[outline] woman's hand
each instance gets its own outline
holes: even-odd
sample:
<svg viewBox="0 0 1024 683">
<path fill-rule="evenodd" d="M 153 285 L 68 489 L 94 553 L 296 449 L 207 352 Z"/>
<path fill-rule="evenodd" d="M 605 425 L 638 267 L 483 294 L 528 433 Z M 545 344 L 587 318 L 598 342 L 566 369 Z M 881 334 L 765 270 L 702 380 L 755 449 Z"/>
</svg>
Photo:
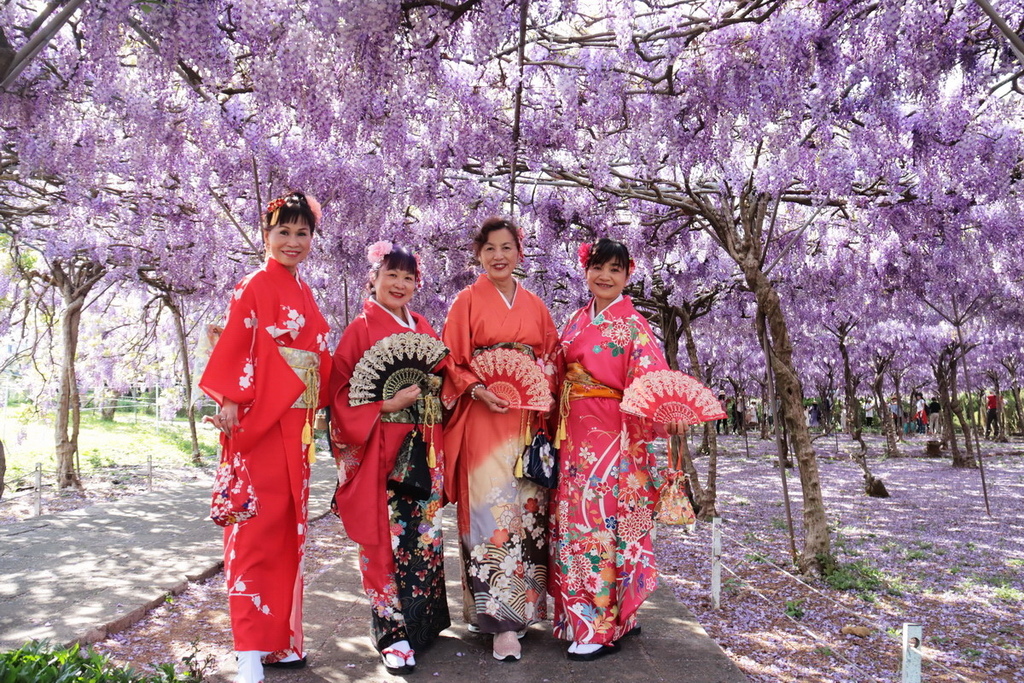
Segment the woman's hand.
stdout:
<svg viewBox="0 0 1024 683">
<path fill-rule="evenodd" d="M 204 417 L 204 421 L 212 424 L 225 434 L 229 435 L 239 425 L 238 414 L 238 404 L 224 397 L 222 405 L 217 415 Z"/>
<path fill-rule="evenodd" d="M 682 421 L 676 421 L 676 422 L 665 423 L 665 430 L 670 435 L 685 435 L 687 424 Z"/>
<path fill-rule="evenodd" d="M 411 385 L 395 393 L 393 397 L 384 401 L 382 407 L 382 413 L 394 413 L 402 410 L 414 404 L 421 394 L 421 388 L 417 385 Z"/>
<path fill-rule="evenodd" d="M 486 404 L 490 411 L 502 414 L 507 413 L 510 405 L 508 401 L 500 398 L 481 385 L 476 389 L 475 394 L 477 400 Z"/>
</svg>

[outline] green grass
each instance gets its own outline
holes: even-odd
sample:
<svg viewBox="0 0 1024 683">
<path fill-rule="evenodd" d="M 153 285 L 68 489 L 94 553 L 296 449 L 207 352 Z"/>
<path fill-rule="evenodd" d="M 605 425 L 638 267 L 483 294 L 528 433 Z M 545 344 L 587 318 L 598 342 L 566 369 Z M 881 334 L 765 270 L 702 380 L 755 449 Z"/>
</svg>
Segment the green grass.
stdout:
<svg viewBox="0 0 1024 683">
<path fill-rule="evenodd" d="M 146 464 L 151 455 L 155 467 L 182 467 L 191 462 L 191 446 L 188 425 L 184 420 L 169 422 L 142 415 L 117 414 L 114 421 L 104 421 L 90 413 L 83 415 L 79 437 L 79 459 L 84 474 L 99 468 L 139 466 Z M 25 411 L 0 408 L 0 437 L 4 441 L 7 464 L 7 482 L 31 474 L 37 463 L 41 463 L 45 473 L 54 471 L 56 466 L 53 417 L 42 419 L 33 417 Z M 201 455 L 208 464 L 215 459 L 218 441 L 212 429 L 199 424 L 198 431 Z"/>
<path fill-rule="evenodd" d="M 172 664 L 157 665 L 155 674 L 141 674 L 131 669 L 113 666 L 106 657 L 90 649 L 81 649 L 78 645 L 67 648 L 53 648 L 48 643 L 31 642 L 18 649 L 0 653 L 0 680 L 4 683 L 178 683 L 202 680 L 187 674 L 177 675 Z"/>
</svg>

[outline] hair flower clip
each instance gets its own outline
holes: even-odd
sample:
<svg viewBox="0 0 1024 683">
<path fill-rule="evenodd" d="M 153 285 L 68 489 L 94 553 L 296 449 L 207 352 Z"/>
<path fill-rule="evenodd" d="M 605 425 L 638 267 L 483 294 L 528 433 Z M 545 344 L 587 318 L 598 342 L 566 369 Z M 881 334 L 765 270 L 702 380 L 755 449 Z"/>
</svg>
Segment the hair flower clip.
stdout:
<svg viewBox="0 0 1024 683">
<path fill-rule="evenodd" d="M 393 245 L 390 241 L 382 240 L 370 245 L 367 249 L 367 259 L 372 264 L 379 264 L 383 258 L 392 251 Z"/>
<path fill-rule="evenodd" d="M 588 266 L 592 245 L 590 242 L 585 242 L 580 245 L 578 249 L 578 256 L 581 267 L 585 270 Z"/>
</svg>

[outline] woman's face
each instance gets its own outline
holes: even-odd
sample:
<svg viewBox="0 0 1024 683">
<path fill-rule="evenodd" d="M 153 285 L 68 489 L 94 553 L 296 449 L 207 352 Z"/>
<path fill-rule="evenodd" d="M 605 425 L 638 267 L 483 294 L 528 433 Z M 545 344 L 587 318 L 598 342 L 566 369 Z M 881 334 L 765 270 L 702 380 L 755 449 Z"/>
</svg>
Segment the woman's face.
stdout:
<svg viewBox="0 0 1024 683">
<path fill-rule="evenodd" d="M 586 279 L 588 287 L 597 302 L 597 309 L 601 310 L 615 300 L 622 292 L 628 281 L 630 273 L 629 269 L 613 259 L 600 265 L 592 265 L 587 268 Z"/>
<path fill-rule="evenodd" d="M 508 228 L 490 231 L 486 243 L 481 247 L 478 258 L 489 278 L 494 281 L 505 281 L 512 277 L 512 274 L 520 259 L 520 252 L 516 244 L 515 237 Z"/>
<path fill-rule="evenodd" d="M 373 290 L 376 301 L 393 313 L 400 316 L 402 308 L 410 301 L 416 289 L 417 282 L 415 274 L 406 270 L 394 269 L 379 269 L 375 275 L 373 281 Z"/>
<path fill-rule="evenodd" d="M 304 221 L 293 221 L 286 223 L 280 223 L 264 233 L 264 241 L 268 255 L 294 274 L 298 265 L 308 256 L 311 247 L 312 231 Z"/>
</svg>

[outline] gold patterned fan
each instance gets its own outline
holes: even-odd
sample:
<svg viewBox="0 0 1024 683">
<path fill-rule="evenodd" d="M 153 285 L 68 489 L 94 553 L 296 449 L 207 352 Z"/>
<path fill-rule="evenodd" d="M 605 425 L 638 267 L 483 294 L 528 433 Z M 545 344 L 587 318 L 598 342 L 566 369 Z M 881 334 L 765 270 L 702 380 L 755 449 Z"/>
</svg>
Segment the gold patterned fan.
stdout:
<svg viewBox="0 0 1024 683">
<path fill-rule="evenodd" d="M 418 384 L 427 394 L 430 374 L 441 360 L 448 356 L 449 350 L 440 340 L 423 333 L 405 332 L 392 335 L 380 340 L 366 351 L 355 366 L 350 383 L 349 405 L 356 406 L 388 399 L 403 388 Z"/>
<path fill-rule="evenodd" d="M 493 394 L 509 402 L 509 407 L 526 410 L 547 411 L 551 409 L 553 402 L 548 378 L 540 367 L 531 357 L 520 351 L 508 348 L 494 348 L 482 351 L 475 355 L 470 364 L 472 370 Z"/>
<path fill-rule="evenodd" d="M 620 408 L 625 413 L 647 418 L 661 424 L 680 421 L 690 425 L 726 418 L 726 414 L 712 391 L 694 378 L 681 372 L 669 370 L 660 370 L 645 374 L 633 380 L 624 392 Z"/>
</svg>

